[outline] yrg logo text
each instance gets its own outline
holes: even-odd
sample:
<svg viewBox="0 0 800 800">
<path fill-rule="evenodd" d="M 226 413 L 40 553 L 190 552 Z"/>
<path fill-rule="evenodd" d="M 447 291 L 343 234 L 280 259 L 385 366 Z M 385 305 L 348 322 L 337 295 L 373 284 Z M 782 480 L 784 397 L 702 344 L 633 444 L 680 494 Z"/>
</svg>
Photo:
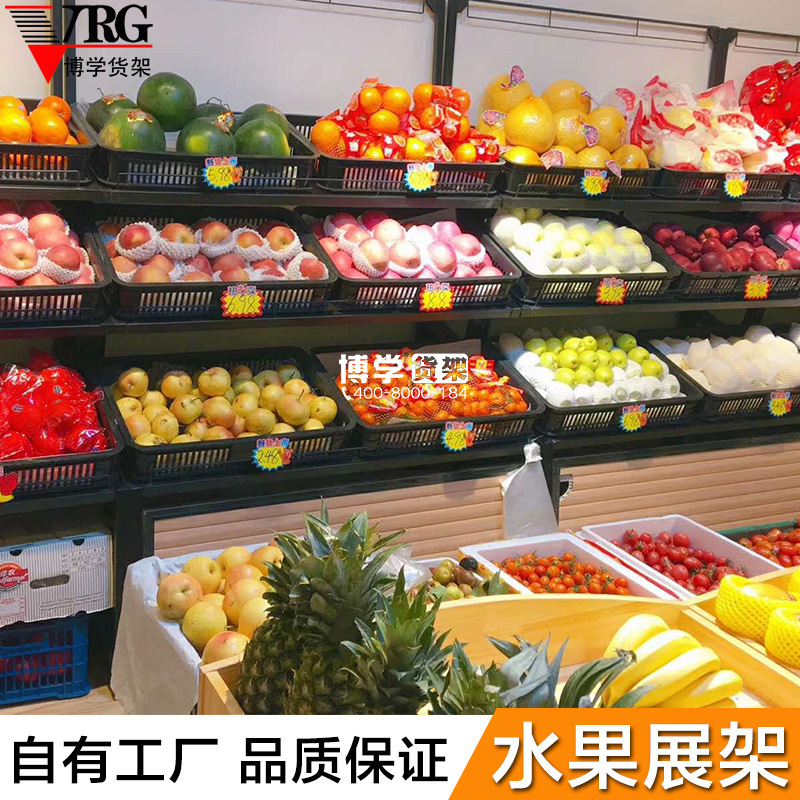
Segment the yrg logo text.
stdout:
<svg viewBox="0 0 800 800">
<path fill-rule="evenodd" d="M 67 50 L 71 48 L 149 48 L 153 46 L 148 41 L 150 29 L 154 26 L 147 22 L 147 6 L 132 4 L 119 9 L 106 5 L 64 4 L 63 8 L 68 17 L 62 42 L 58 40 L 48 13 L 53 7 L 46 5 L 6 5 L 5 9 L 10 13 L 45 78 L 49 82 Z M 83 42 L 69 43 L 81 18 L 85 21 L 87 34 Z"/>
</svg>

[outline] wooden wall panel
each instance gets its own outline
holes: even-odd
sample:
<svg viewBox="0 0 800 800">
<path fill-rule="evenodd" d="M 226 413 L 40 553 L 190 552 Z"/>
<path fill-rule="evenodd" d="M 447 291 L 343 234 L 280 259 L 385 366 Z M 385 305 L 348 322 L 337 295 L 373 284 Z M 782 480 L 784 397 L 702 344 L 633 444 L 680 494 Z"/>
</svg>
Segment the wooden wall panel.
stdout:
<svg viewBox="0 0 800 800">
<path fill-rule="evenodd" d="M 701 523 L 718 530 L 779 521 L 797 517 L 800 512 L 800 442 L 626 461 L 608 464 L 577 467 L 565 471 L 574 477 L 573 491 L 562 501 L 560 517 L 562 529 L 577 529 L 584 525 L 676 513 L 691 517 Z"/>
<path fill-rule="evenodd" d="M 383 532 L 406 528 L 405 542 L 412 545 L 413 554 L 419 557 L 454 554 L 457 547 L 500 538 L 502 529 L 502 497 L 499 477 L 478 480 L 450 482 L 371 493 L 334 497 L 326 500 L 332 521 L 339 525 L 351 514 L 366 509 L 372 522 L 378 522 Z M 231 544 L 256 544 L 270 539 L 276 531 L 302 532 L 302 513 L 319 511 L 320 501 L 312 500 L 161 520 L 155 524 L 155 553 L 163 558 L 205 550 L 223 548 Z"/>
</svg>

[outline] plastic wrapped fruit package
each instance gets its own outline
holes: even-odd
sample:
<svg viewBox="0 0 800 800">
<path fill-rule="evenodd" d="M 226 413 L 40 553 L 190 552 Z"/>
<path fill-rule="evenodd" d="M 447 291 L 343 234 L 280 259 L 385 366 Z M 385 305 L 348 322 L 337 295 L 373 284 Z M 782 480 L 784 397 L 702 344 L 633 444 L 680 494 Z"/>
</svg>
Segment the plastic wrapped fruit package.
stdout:
<svg viewBox="0 0 800 800">
<path fill-rule="evenodd" d="M 101 452 L 109 448 L 107 434 L 98 418 L 96 405 L 103 395 L 100 390 L 88 391 L 82 378 L 78 373 L 59 364 L 48 356 L 35 357 L 28 368 L 9 364 L 0 373 L 0 462 L 73 453 Z"/>
</svg>

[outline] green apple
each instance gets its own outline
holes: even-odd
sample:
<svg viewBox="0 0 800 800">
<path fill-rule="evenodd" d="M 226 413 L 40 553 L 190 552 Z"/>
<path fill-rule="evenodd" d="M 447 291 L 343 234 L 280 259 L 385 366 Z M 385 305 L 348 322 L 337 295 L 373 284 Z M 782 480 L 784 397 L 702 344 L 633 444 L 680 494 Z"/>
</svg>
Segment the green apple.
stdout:
<svg viewBox="0 0 800 800">
<path fill-rule="evenodd" d="M 605 350 L 598 350 L 596 354 L 598 358 L 599 365 L 608 366 L 611 362 L 611 358 L 609 352 Z"/>
<path fill-rule="evenodd" d="M 545 340 L 539 337 L 535 337 L 527 341 L 524 345 L 525 349 L 538 355 L 540 355 L 547 350 L 547 345 Z"/>
<path fill-rule="evenodd" d="M 616 341 L 616 346 L 626 352 L 631 350 L 638 345 L 634 336 L 630 334 L 621 334 Z"/>
<path fill-rule="evenodd" d="M 652 377 L 661 378 L 663 374 L 663 367 L 661 363 L 651 358 L 649 358 L 641 362 L 642 375 L 645 377 Z"/>
<path fill-rule="evenodd" d="M 594 351 L 598 350 L 598 341 L 594 336 L 588 335 L 582 338 L 583 345 L 585 350 Z"/>
<path fill-rule="evenodd" d="M 562 344 L 561 340 L 555 337 L 551 337 L 546 340 L 546 346 L 548 351 L 555 353 L 559 353 L 562 348 Z"/>
<path fill-rule="evenodd" d="M 576 373 L 572 369 L 564 368 L 559 368 L 555 373 L 554 380 L 565 384 L 572 388 L 576 385 Z"/>
<path fill-rule="evenodd" d="M 557 355 L 555 353 L 548 351 L 544 351 L 540 356 L 540 362 L 541 366 L 547 367 L 549 369 L 555 371 L 558 367 Z"/>
<path fill-rule="evenodd" d="M 564 348 L 558 355 L 558 366 L 561 368 L 567 368 L 574 371 L 580 364 L 579 355 L 576 350 Z"/>
<path fill-rule="evenodd" d="M 595 375 L 594 370 L 587 366 L 581 365 L 575 371 L 576 382 L 579 384 L 584 384 L 590 386 L 595 382 Z"/>
<path fill-rule="evenodd" d="M 605 365 L 601 365 L 595 370 L 594 375 L 596 381 L 610 386 L 613 382 L 614 378 L 613 373 L 610 367 Z"/>
<path fill-rule="evenodd" d="M 649 358 L 649 353 L 644 347 L 637 346 L 628 351 L 628 358 L 640 364 Z"/>
<path fill-rule="evenodd" d="M 564 342 L 564 349 L 569 349 L 574 351 L 578 353 L 582 352 L 585 348 L 583 340 L 577 337 L 568 337 Z"/>
<path fill-rule="evenodd" d="M 615 348 L 610 351 L 610 357 L 611 365 L 625 368 L 628 362 L 628 355 L 621 349 Z"/>
<path fill-rule="evenodd" d="M 609 335 L 602 335 L 597 338 L 598 350 L 609 351 L 615 346 L 612 337 Z"/>
<path fill-rule="evenodd" d="M 593 370 L 597 368 L 600 364 L 600 360 L 597 352 L 587 349 L 580 353 L 579 354 L 579 359 L 580 365 L 588 367 Z"/>
</svg>

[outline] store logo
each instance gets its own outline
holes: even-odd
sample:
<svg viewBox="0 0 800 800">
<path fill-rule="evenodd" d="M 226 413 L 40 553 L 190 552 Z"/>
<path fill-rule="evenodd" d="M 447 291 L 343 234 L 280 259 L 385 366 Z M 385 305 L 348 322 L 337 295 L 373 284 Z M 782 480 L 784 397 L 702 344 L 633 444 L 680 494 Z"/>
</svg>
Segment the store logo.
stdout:
<svg viewBox="0 0 800 800">
<path fill-rule="evenodd" d="M 29 570 L 14 563 L 2 563 L 0 566 L 0 591 L 10 591 L 29 581 Z"/>
<path fill-rule="evenodd" d="M 63 9 L 71 15 L 61 43 L 56 37 L 48 12 L 52 10 L 52 5 L 6 5 L 5 9 L 9 11 L 40 69 L 45 79 L 49 82 L 68 48 L 150 48 L 148 41 L 149 32 L 153 25 L 142 21 L 147 19 L 147 6 L 131 4 L 119 9 L 106 5 L 63 5 Z M 87 34 L 82 43 L 66 44 L 75 32 L 78 20 L 83 17 L 85 21 Z"/>
</svg>

